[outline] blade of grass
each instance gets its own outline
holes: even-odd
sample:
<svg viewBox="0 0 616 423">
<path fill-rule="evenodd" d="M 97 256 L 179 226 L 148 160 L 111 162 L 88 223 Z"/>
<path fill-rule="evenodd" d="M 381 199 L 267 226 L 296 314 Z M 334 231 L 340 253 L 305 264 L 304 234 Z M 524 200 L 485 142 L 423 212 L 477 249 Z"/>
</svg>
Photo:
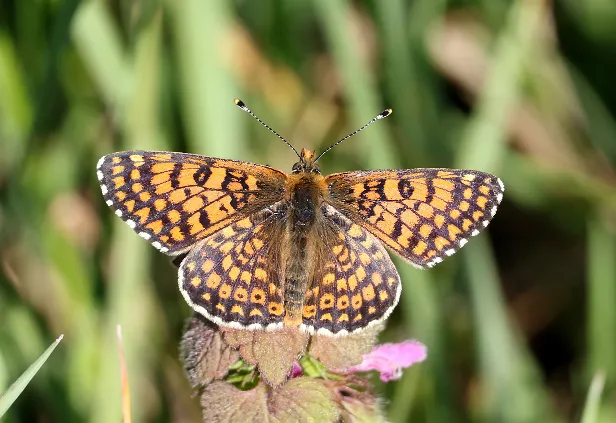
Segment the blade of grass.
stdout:
<svg viewBox="0 0 616 423">
<path fill-rule="evenodd" d="M 5 414 L 8 409 L 20 395 L 28 384 L 37 373 L 63 338 L 64 335 L 60 335 L 43 353 L 1 396 L 0 394 L 0 418 Z"/>
<path fill-rule="evenodd" d="M 136 36 L 134 58 L 127 57 L 118 42 L 119 36 L 108 11 L 98 0 L 82 4 L 76 15 L 74 26 L 73 37 L 81 55 L 113 113 L 126 143 L 126 149 L 140 148 L 152 149 L 161 147 L 158 126 L 159 97 L 151 93 L 158 93 L 159 78 L 153 69 L 159 69 L 159 48 L 162 26 L 160 17 L 154 14 L 148 25 L 144 25 Z M 114 224 L 108 294 L 108 313 L 105 317 L 105 326 L 101 338 L 101 359 L 95 397 L 90 418 L 95 422 L 119 421 L 121 414 L 119 397 L 108 393 L 116 391 L 119 384 L 114 370 L 118 364 L 112 360 L 116 347 L 116 323 L 122 322 L 125 333 L 130 334 L 132 348 L 126 355 L 126 360 L 131 363 L 130 373 L 137 393 L 143 391 L 143 385 L 152 371 L 152 359 L 149 353 L 156 350 L 152 344 L 159 340 L 153 328 L 158 325 L 155 310 L 153 286 L 147 283 L 151 260 L 147 245 L 118 219 Z M 140 403 L 143 397 L 138 396 L 132 399 L 135 410 L 133 419 L 138 422 L 147 411 Z M 100 46 L 107 55 L 99 57 L 92 53 Z"/>
<path fill-rule="evenodd" d="M 438 126 L 436 104 L 437 85 L 423 52 L 423 36 L 426 29 L 434 19 L 443 13 L 446 1 L 442 0 L 423 0 L 413 2 L 409 23 L 406 1 L 398 0 L 375 3 L 379 25 L 383 40 L 381 44 L 385 55 L 384 72 L 387 93 L 392 102 L 391 106 L 396 112 L 393 118 L 400 126 L 404 133 L 405 139 L 412 143 L 413 148 L 399 152 L 405 155 L 405 165 L 412 167 L 426 167 L 429 163 L 428 152 L 430 145 L 434 146 L 435 142 L 441 131 L 434 131 Z"/>
<path fill-rule="evenodd" d="M 122 423 L 131 423 L 131 415 L 130 396 L 129 379 L 125 360 L 121 325 L 118 324 L 116 329 L 117 331 L 118 351 L 120 364 L 121 382 L 122 411 Z"/>
<path fill-rule="evenodd" d="M 567 71 L 576 89 L 577 98 L 585 112 L 584 115 L 586 122 L 585 128 L 588 132 L 590 142 L 599 150 L 604 154 L 609 157 L 612 162 L 616 162 L 616 143 L 613 142 L 616 137 L 616 123 L 610 110 L 607 105 L 587 78 L 577 69 L 571 63 L 567 63 Z"/>
<path fill-rule="evenodd" d="M 25 147 L 25 141 L 31 126 L 33 118 L 32 104 L 27 94 L 27 87 L 23 70 L 20 65 L 12 39 L 0 31 L 0 123 L 0 137 L 2 141 L 2 154 L 0 154 L 0 171 L 9 173 L 10 168 L 21 160 Z"/>
<path fill-rule="evenodd" d="M 412 413 L 420 408 L 427 421 L 441 421 L 456 422 L 456 407 L 453 397 L 450 369 L 450 358 L 445 343 L 445 328 L 442 316 L 443 310 L 438 300 L 437 287 L 447 282 L 442 278 L 438 278 L 428 272 L 412 268 L 406 263 L 398 259 L 396 263 L 403 282 L 403 288 L 399 306 L 403 313 L 405 324 L 408 329 L 408 336 L 418 339 L 428 347 L 429 358 L 421 366 L 423 371 L 419 375 L 408 376 L 396 387 L 391 401 L 389 417 L 392 421 L 408 421 L 412 419 Z M 408 388 L 412 385 L 418 376 L 422 389 L 417 390 L 417 396 L 409 396 Z"/>
<path fill-rule="evenodd" d="M 357 40 L 349 29 L 352 24 L 352 18 L 351 9 L 347 0 L 338 1 L 322 0 L 313 0 L 317 16 L 324 29 L 326 38 L 340 74 L 351 113 L 352 122 L 362 122 L 382 110 L 383 106 L 378 94 L 376 81 L 365 62 L 361 58 L 357 47 Z M 386 126 L 381 124 L 371 126 L 369 134 L 363 133 L 358 136 L 362 151 L 368 152 L 368 164 L 370 168 L 377 168 L 390 167 L 397 163 L 391 139 L 388 135 Z M 378 140 L 377 144 L 372 140 Z"/>
<path fill-rule="evenodd" d="M 102 97 L 115 113 L 116 118 L 123 118 L 123 108 L 131 94 L 132 88 L 132 72 L 122 47 L 120 32 L 105 5 L 105 1 L 97 0 L 91 0 L 82 3 L 75 13 L 72 29 L 72 38 L 82 59 L 99 88 Z"/>
<path fill-rule="evenodd" d="M 549 421 L 553 420 L 535 365 L 526 352 L 521 340 L 516 335 L 507 317 L 506 306 L 500 289 L 497 271 L 492 252 L 484 235 L 473 240 L 462 253 L 466 267 L 479 352 L 480 367 L 483 379 L 481 402 L 481 412 L 488 421 L 506 421 L 510 422 Z M 506 123 L 512 108 L 521 96 L 521 79 L 524 68 L 529 65 L 526 60 L 536 40 L 537 29 L 545 12 L 543 2 L 519 0 L 510 7 L 506 24 L 496 41 L 490 74 L 484 88 L 479 97 L 475 114 L 460 145 L 457 163 L 461 168 L 478 169 L 495 172 L 500 168 L 506 152 Z"/>
<path fill-rule="evenodd" d="M 581 423 L 599 423 L 599 409 L 601 400 L 601 396 L 605 385 L 605 375 L 601 372 L 597 372 L 593 378 L 589 389 L 581 419 Z"/>
<path fill-rule="evenodd" d="M 161 49 L 162 11 L 160 10 L 152 15 L 152 19 L 141 27 L 141 32 L 136 34 L 134 54 L 134 63 L 135 75 L 140 75 L 135 81 L 133 95 L 130 99 L 126 112 L 127 117 L 125 128 L 127 140 L 127 149 L 141 149 L 164 150 L 167 146 L 165 141 L 161 135 L 159 124 L 160 90 L 161 66 Z"/>
<path fill-rule="evenodd" d="M 616 266 L 614 260 L 616 256 L 616 232 L 612 224 L 603 216 L 591 216 L 588 221 L 588 239 L 587 243 L 588 277 L 588 365 L 586 372 L 589 377 L 599 370 L 603 372 L 604 378 L 612 382 L 616 380 L 616 310 L 615 306 L 616 296 Z"/>
<path fill-rule="evenodd" d="M 187 0 L 180 2 L 170 0 L 166 4 L 171 16 L 178 56 L 177 61 L 179 67 L 182 109 L 188 136 L 188 144 L 191 152 L 227 158 L 246 159 L 239 154 L 244 148 L 242 127 L 249 122 L 234 106 L 233 99 L 239 96 L 238 88 L 230 70 L 225 51 L 232 36 L 233 22 L 230 2 L 205 2 L 198 0 Z"/>
<path fill-rule="evenodd" d="M 524 68 L 527 64 L 526 58 L 535 41 L 538 26 L 545 14 L 544 3 L 539 1 L 517 0 L 510 9 L 507 23 L 497 40 L 489 76 L 479 97 L 475 113 L 459 146 L 458 164 L 469 169 L 481 169 L 488 172 L 497 170 L 505 155 L 506 122 L 513 107 L 517 102 L 521 94 L 521 80 Z"/>
<path fill-rule="evenodd" d="M 507 316 L 506 306 L 499 285 L 497 271 L 489 245 L 485 237 L 477 237 L 466 250 L 465 259 L 472 303 L 472 308 L 477 334 L 478 352 L 483 380 L 481 401 L 482 411 L 488 421 L 526 422 L 535 421 L 547 422 L 556 421 L 550 410 L 548 399 L 541 385 L 540 376 L 535 364 L 525 350 L 522 341 L 512 328 Z"/>
</svg>

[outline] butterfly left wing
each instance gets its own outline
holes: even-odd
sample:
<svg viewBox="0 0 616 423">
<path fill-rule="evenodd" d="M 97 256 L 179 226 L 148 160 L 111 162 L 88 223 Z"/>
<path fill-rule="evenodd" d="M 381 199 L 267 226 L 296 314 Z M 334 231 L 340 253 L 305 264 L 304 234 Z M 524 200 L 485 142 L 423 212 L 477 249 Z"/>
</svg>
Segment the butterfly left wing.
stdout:
<svg viewBox="0 0 616 423">
<path fill-rule="evenodd" d="M 186 301 L 194 310 L 220 326 L 238 329 L 273 329 L 282 327 L 284 314 L 281 273 L 283 260 L 280 241 L 286 226 L 286 213 L 275 204 L 261 211 L 246 217 L 228 226 L 196 244 L 182 262 L 179 271 L 179 287 Z"/>
<path fill-rule="evenodd" d="M 499 178 L 481 171 L 446 169 L 412 169 L 408 170 L 383 170 L 346 172 L 329 175 L 326 179 L 331 197 L 327 201 L 356 223 L 360 224 L 382 241 L 386 245 L 418 268 L 431 267 L 454 253 L 468 242 L 469 237 L 479 234 L 493 217 L 503 196 L 504 186 Z"/>
<path fill-rule="evenodd" d="M 97 166 L 97 174 L 106 203 L 126 223 L 137 233 L 162 252 L 171 255 L 178 255 L 186 252 L 198 241 L 248 215 L 280 201 L 283 197 L 286 174 L 270 167 L 232 160 L 219 159 L 191 154 L 149 151 L 126 151 L 109 154 L 101 158 Z"/>
</svg>

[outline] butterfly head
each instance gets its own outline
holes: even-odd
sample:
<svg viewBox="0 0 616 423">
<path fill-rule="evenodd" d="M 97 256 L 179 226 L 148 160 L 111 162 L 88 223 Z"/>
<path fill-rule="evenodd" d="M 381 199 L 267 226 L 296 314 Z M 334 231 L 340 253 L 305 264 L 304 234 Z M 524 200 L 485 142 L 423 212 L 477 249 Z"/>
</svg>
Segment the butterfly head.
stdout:
<svg viewBox="0 0 616 423">
<path fill-rule="evenodd" d="M 314 151 L 311 151 L 304 148 L 302 150 L 299 158 L 300 160 L 293 165 L 292 170 L 292 174 L 305 173 L 315 173 L 320 174 L 320 167 L 316 164 L 315 155 L 316 155 Z"/>
</svg>

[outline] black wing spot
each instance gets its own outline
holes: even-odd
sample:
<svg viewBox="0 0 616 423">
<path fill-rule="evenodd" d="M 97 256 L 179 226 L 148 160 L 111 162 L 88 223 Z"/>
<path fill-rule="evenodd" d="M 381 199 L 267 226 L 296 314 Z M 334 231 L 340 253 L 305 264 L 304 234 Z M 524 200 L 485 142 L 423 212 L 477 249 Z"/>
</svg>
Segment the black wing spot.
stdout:
<svg viewBox="0 0 616 423">
<path fill-rule="evenodd" d="M 196 183 L 196 184 L 201 186 L 205 184 L 210 177 L 212 173 L 210 168 L 207 166 L 202 166 L 195 172 L 194 177 L 194 179 Z"/>
<path fill-rule="evenodd" d="M 399 194 L 404 198 L 408 198 L 412 196 L 414 192 L 414 188 L 412 184 L 409 180 L 405 179 L 400 179 L 398 182 L 398 186 Z"/>
<path fill-rule="evenodd" d="M 170 176 L 170 180 L 172 188 L 177 189 L 179 186 L 179 177 L 182 166 L 180 163 L 174 163 L 172 172 L 171 172 Z"/>
<path fill-rule="evenodd" d="M 247 176 L 239 173 L 240 172 L 227 172 L 221 185 L 223 190 L 228 190 L 231 183 L 238 183 L 242 186 L 242 190 L 248 190 L 249 188 L 247 182 Z"/>
<path fill-rule="evenodd" d="M 207 228 L 211 226 L 211 223 L 207 213 L 203 211 L 201 213 L 200 211 L 199 220 L 200 224 L 205 228 Z"/>
</svg>

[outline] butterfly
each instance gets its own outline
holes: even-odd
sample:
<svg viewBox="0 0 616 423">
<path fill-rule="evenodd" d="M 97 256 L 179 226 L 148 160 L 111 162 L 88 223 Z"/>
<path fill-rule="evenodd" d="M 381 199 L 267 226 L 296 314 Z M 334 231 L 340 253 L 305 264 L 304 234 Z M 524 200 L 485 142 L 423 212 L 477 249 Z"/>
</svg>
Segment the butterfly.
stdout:
<svg viewBox="0 0 616 423">
<path fill-rule="evenodd" d="M 285 327 L 296 327 L 305 332 L 338 336 L 361 331 L 386 319 L 397 304 L 401 290 L 400 277 L 386 250 L 390 249 L 415 267 L 430 268 L 453 254 L 487 226 L 503 197 L 504 185 L 500 179 L 490 174 L 473 170 L 438 169 L 364 170 L 322 175 L 317 162 L 325 152 L 373 123 L 390 115 L 391 109 L 385 110 L 362 127 L 338 141 L 319 155 L 305 149 L 299 152 L 275 131 L 263 122 L 241 101 L 235 103 L 291 147 L 299 159 L 289 174 L 265 165 L 182 153 L 150 151 L 129 151 L 112 153 L 101 158 L 97 165 L 97 175 L 105 201 L 127 225 L 164 254 L 181 257 L 178 280 L 180 292 L 192 309 L 222 327 L 252 330 L 272 330 Z"/>
</svg>

